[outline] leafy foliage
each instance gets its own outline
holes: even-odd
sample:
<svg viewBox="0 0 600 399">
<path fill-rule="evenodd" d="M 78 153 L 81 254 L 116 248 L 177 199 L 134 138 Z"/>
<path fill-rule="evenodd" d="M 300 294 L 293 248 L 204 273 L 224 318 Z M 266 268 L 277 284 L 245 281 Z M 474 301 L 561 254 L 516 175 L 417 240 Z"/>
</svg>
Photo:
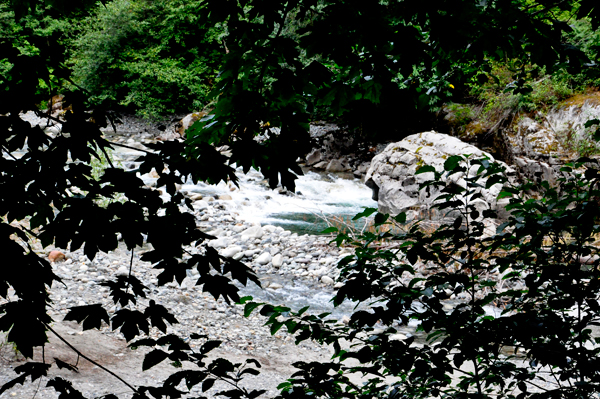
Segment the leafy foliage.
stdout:
<svg viewBox="0 0 600 399">
<path fill-rule="evenodd" d="M 48 291 L 54 282 L 61 282 L 46 259 L 36 253 L 37 245 L 68 248 L 72 251 L 82 248 L 90 260 L 99 253 L 111 251 L 120 244 L 116 236 L 121 235 L 125 247 L 133 252 L 137 246 L 147 243 L 153 248 L 142 256 L 163 271 L 158 284 L 182 280 L 181 273 L 196 267 L 201 284 L 208 280 L 219 284 L 203 287 L 217 298 L 222 295 L 235 301 L 239 298 L 238 289 L 230 280 L 260 282 L 247 266 L 224 259 L 205 243 L 212 237 L 197 229 L 194 216 L 185 210 L 192 205 L 175 187 L 185 179 L 217 181 L 235 177 L 233 170 L 213 147 L 206 146 L 198 150 L 195 157 L 187 155 L 184 143 L 174 142 L 156 145 L 140 160 L 142 174 L 154 168 L 162 171 L 159 182 L 171 196 L 169 203 L 162 200 L 158 191 L 148 189 L 134 171 L 125 171 L 113 164 L 108 153 L 112 145 L 103 136 L 100 128 L 106 127 L 108 113 L 102 108 L 88 109 L 84 95 L 78 90 L 65 92 L 64 104 L 67 109 L 60 119 L 45 111 L 40 111 L 37 105 L 46 101 L 60 90 L 65 91 L 65 79 L 69 79 L 69 70 L 65 67 L 64 48 L 54 38 L 32 34 L 28 39 L 31 47 L 24 48 L 12 37 L 0 37 L 0 53 L 9 68 L 0 75 L 0 89 L 3 93 L 0 103 L 0 188 L 4 194 L 0 199 L 0 227 L 4 261 L 17 267 L 5 267 L 0 279 L 0 330 L 8 333 L 7 338 L 24 357 L 32 358 L 35 347 L 43 347 L 48 340 L 47 333 L 53 320 L 48 313 L 51 303 Z M 122 307 L 111 316 L 99 305 L 80 306 L 71 309 L 65 319 L 82 323 L 84 329 L 99 328 L 105 321 L 115 330 L 119 329 L 127 340 L 146 334 L 152 325 L 166 334 L 166 323 L 178 322 L 163 306 L 151 300 L 147 307 L 138 302 L 147 296 L 147 287 L 130 273 L 107 282 L 112 299 Z M 33 380 L 46 375 L 51 363 L 30 363 L 15 369 L 20 376 L 4 385 L 3 391 L 31 376 Z M 28 111 L 61 124 L 61 130 L 52 134 L 25 121 L 19 116 Z M 56 377 L 47 383 L 65 397 L 82 397 L 68 381 Z M 207 375 L 217 379 L 238 378 L 236 373 L 247 366 L 209 368 Z M 138 397 L 145 397 L 145 392 L 170 394 L 178 390 L 168 384 L 161 388 L 152 387 L 132 388 Z M 199 360 L 199 355 L 184 355 L 173 342 L 170 346 L 178 350 L 169 357 L 174 361 Z M 92 159 L 106 163 L 102 174 L 94 175 Z M 220 167 L 213 167 L 209 173 L 206 166 L 216 160 L 222 162 Z M 67 364 L 59 360 L 56 365 L 64 368 Z"/>
<path fill-rule="evenodd" d="M 73 65 L 73 80 L 90 92 L 93 103 L 108 101 L 109 107 L 119 104 L 148 117 L 159 117 L 169 114 L 203 108 L 206 104 L 206 96 L 211 89 L 219 67 L 221 57 L 226 51 L 219 39 L 224 28 L 206 26 L 196 15 L 202 5 L 200 1 L 184 1 L 150 2 L 135 0 L 117 0 L 103 4 L 99 4 L 91 15 L 81 20 L 73 30 L 73 39 L 69 41 L 73 49 L 70 61 Z"/>
<path fill-rule="evenodd" d="M 589 15 L 590 21 L 597 21 L 598 16 L 593 2 L 576 3 L 516 2 L 491 1 L 479 3 L 459 0 L 432 4 L 419 2 L 385 2 L 296 0 L 276 3 L 259 1 L 226 3 L 209 0 L 202 12 L 203 18 L 226 24 L 229 52 L 223 61 L 222 72 L 213 93 L 217 100 L 214 116 L 204 127 L 198 125 L 194 134 L 214 142 L 227 141 L 232 135 L 239 138 L 270 131 L 261 124 L 266 121 L 281 128 L 281 136 L 301 132 L 310 118 L 316 115 L 340 119 L 367 136 L 378 131 L 398 132 L 397 119 L 403 120 L 403 129 L 410 129 L 411 123 L 421 124 L 418 110 L 425 111 L 452 97 L 460 98 L 475 79 L 487 81 L 493 61 L 519 60 L 519 65 L 513 71 L 513 91 L 528 92 L 527 65 L 536 65 L 552 71 L 566 68 L 572 73 L 585 69 L 586 56 L 573 45 L 562 40 L 563 32 L 572 30 L 568 24 L 556 20 L 555 14 L 584 17 Z M 288 22 L 298 26 L 294 36 L 285 29 Z"/>
<path fill-rule="evenodd" d="M 334 298 L 335 305 L 348 299 L 367 306 L 353 313 L 347 326 L 327 319 L 327 315 L 308 316 L 285 309 L 251 302 L 245 305 L 248 312 L 257 309 L 269 315 L 268 325 L 285 326 L 297 335 L 297 340 L 312 339 L 334 345 L 334 362 L 321 364 L 297 363 L 299 372 L 282 385 L 282 399 L 313 395 L 317 397 L 442 397 L 573 398 L 593 397 L 599 390 L 597 361 L 599 349 L 593 335 L 600 317 L 598 303 L 598 223 L 599 174 L 595 163 L 586 160 L 566 166 L 559 188 L 543 184 L 544 196 L 538 200 L 527 198 L 524 193 L 529 187 L 517 188 L 506 186 L 502 195 L 510 197 L 511 217 L 492 235 L 485 232 L 485 218 L 493 216 L 490 210 L 482 210 L 476 206 L 478 188 L 503 181 L 501 169 L 485 160 L 454 157 L 447 159 L 443 175 L 437 172 L 434 180 L 423 184 L 444 187 L 435 207 L 453 212 L 453 219 L 430 234 L 422 232 L 417 221 L 406 233 L 394 234 L 388 229 L 366 234 L 355 240 L 345 236 L 344 242 L 355 247 L 355 254 L 340 261 L 342 286 Z M 478 172 L 466 175 L 464 184 L 458 185 L 442 178 L 474 169 Z M 399 335 L 397 326 L 417 324 L 417 333 L 411 336 Z M 361 372 L 366 383 L 358 386 L 350 376 Z M 379 215 L 379 227 L 395 222 L 386 215 Z"/>
</svg>

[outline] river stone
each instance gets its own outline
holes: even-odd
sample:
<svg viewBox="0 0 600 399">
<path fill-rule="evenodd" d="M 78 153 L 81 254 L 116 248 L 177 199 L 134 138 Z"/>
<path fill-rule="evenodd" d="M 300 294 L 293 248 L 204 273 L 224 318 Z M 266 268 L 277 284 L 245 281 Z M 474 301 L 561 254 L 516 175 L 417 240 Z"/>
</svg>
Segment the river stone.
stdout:
<svg viewBox="0 0 600 399">
<path fill-rule="evenodd" d="M 321 282 L 328 285 L 332 285 L 334 284 L 334 280 L 330 277 L 326 275 L 323 275 L 321 278 Z"/>
<path fill-rule="evenodd" d="M 231 230 L 236 233 L 238 233 L 245 229 L 246 228 L 242 225 L 237 225 L 233 226 Z"/>
<path fill-rule="evenodd" d="M 225 257 L 230 258 L 232 257 L 241 251 L 243 249 L 239 246 L 236 245 L 232 246 L 231 246 L 221 251 L 221 255 Z"/>
<path fill-rule="evenodd" d="M 230 240 L 224 237 L 216 240 L 213 240 L 209 241 L 208 245 L 214 248 L 223 248 L 227 247 L 230 243 Z"/>
<path fill-rule="evenodd" d="M 322 161 L 313 165 L 313 168 L 318 169 L 324 169 L 328 166 L 328 162 L 326 161 Z"/>
<path fill-rule="evenodd" d="M 231 195 L 227 194 L 222 194 L 218 196 L 218 199 L 221 200 L 232 200 L 232 199 Z"/>
<path fill-rule="evenodd" d="M 253 226 L 243 231 L 241 234 L 243 240 L 254 239 L 260 238 L 264 235 L 263 229 L 259 226 Z"/>
<path fill-rule="evenodd" d="M 331 172 L 346 172 L 350 171 L 350 168 L 345 159 L 332 159 L 328 164 L 326 168 L 326 171 Z"/>
<path fill-rule="evenodd" d="M 244 257 L 244 253 L 243 252 L 240 252 L 236 253 L 236 254 L 232 256 L 232 259 L 236 260 L 240 260 Z"/>
<path fill-rule="evenodd" d="M 419 190 L 419 184 L 429 180 L 433 179 L 433 172 L 423 173 L 416 176 L 416 171 L 423 165 L 431 165 L 439 172 L 444 171 L 444 163 L 450 156 L 470 154 L 474 158 L 486 157 L 491 161 L 495 161 L 492 155 L 449 135 L 438 133 L 432 131 L 410 135 L 401 141 L 389 144 L 383 152 L 374 157 L 365 178 L 366 184 L 373 189 L 373 199 L 378 201 L 379 212 L 396 215 L 401 212 L 407 212 L 407 220 L 421 219 L 440 220 L 448 211 L 438 212 L 431 208 L 435 200 L 441 193 L 440 189 L 432 187 L 427 190 Z M 481 193 L 482 197 L 472 202 L 480 212 L 489 207 L 494 210 L 503 211 L 508 200 L 498 201 L 497 197 L 502 188 L 502 184 L 496 184 L 488 189 L 482 188 L 475 189 L 477 193 Z M 450 175 L 447 179 L 462 187 L 466 187 L 465 174 L 461 172 Z M 467 172 L 470 177 L 477 171 L 479 165 L 475 165 Z M 503 163 L 498 162 L 506 168 L 509 174 L 514 174 L 513 170 Z"/>
<path fill-rule="evenodd" d="M 179 121 L 175 128 L 175 130 L 181 137 L 185 137 L 185 131 L 191 127 L 194 123 L 206 115 L 206 112 L 195 112 L 187 115 Z"/>
<path fill-rule="evenodd" d="M 268 264 L 271 260 L 272 258 L 270 253 L 268 252 L 263 252 L 261 255 L 260 254 L 256 260 L 256 263 L 263 265 Z"/>
<path fill-rule="evenodd" d="M 264 225 L 266 226 L 262 226 L 262 229 L 267 232 L 269 233 L 273 233 L 276 229 L 276 227 L 272 225 Z"/>
<path fill-rule="evenodd" d="M 282 266 L 283 262 L 283 258 L 281 254 L 276 254 L 272 259 L 272 263 L 273 267 L 278 268 Z"/>
<path fill-rule="evenodd" d="M 197 200 L 192 204 L 194 209 L 197 210 L 205 209 L 208 208 L 208 202 L 204 200 Z"/>
<path fill-rule="evenodd" d="M 323 156 L 321 150 L 317 149 L 314 149 L 306 158 L 306 162 L 307 166 L 310 166 L 322 161 Z"/>
<path fill-rule="evenodd" d="M 52 262 L 57 262 L 64 261 L 66 258 L 65 254 L 59 251 L 54 250 L 56 251 L 51 251 L 48 256 L 48 259 Z"/>
<path fill-rule="evenodd" d="M 390 342 L 391 341 L 401 341 L 407 339 L 407 336 L 403 334 L 399 333 L 391 335 L 389 337 Z"/>
<path fill-rule="evenodd" d="M 551 186 L 556 187 L 557 183 L 558 174 L 552 166 L 545 162 L 527 158 L 525 157 L 514 157 L 514 162 L 523 176 L 539 184 L 543 181 L 548 182 Z"/>
<path fill-rule="evenodd" d="M 126 267 L 124 266 L 120 266 L 122 267 L 119 267 L 116 273 L 116 274 L 121 276 L 125 276 L 129 274 L 129 269 Z"/>
</svg>

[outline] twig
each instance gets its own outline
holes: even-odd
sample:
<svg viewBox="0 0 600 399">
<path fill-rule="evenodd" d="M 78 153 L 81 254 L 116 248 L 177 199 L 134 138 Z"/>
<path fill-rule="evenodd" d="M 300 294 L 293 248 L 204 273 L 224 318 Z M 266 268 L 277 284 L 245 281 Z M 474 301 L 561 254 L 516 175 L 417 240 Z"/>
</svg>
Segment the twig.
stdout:
<svg viewBox="0 0 600 399">
<path fill-rule="evenodd" d="M 126 145 L 108 141 L 111 145 L 115 145 L 121 147 L 131 149 L 137 151 L 144 152 L 148 154 L 155 154 L 154 152 Z"/>
<path fill-rule="evenodd" d="M 36 110 L 35 113 L 40 117 L 46 118 L 55 122 L 62 125 L 62 124 L 66 122 L 57 118 L 52 116 L 50 112 L 46 113 L 41 111 Z"/>
<path fill-rule="evenodd" d="M 105 157 L 111 168 L 114 168 L 114 166 L 104 147 L 100 146 L 100 148 Z"/>
<path fill-rule="evenodd" d="M 98 363 L 86 356 L 67 341 L 59 334 L 46 323 L 42 322 L 46 328 L 54 334 L 58 338 L 63 342 L 71 349 L 81 357 L 85 359 L 96 366 L 105 371 L 111 375 L 116 378 L 135 392 L 140 393 L 136 388 L 131 385 L 126 381 L 110 370 Z"/>
<path fill-rule="evenodd" d="M 132 274 L 132 270 L 134 255 L 134 249 L 131 250 L 131 255 L 129 269 L 128 281 L 127 283 L 126 292 L 128 292 L 130 285 L 131 278 Z"/>
<path fill-rule="evenodd" d="M 40 376 L 39 381 L 33 396 L 32 395 L 32 399 L 36 399 L 35 398 L 40 388 L 41 383 L 43 378 L 41 377 Z"/>
</svg>

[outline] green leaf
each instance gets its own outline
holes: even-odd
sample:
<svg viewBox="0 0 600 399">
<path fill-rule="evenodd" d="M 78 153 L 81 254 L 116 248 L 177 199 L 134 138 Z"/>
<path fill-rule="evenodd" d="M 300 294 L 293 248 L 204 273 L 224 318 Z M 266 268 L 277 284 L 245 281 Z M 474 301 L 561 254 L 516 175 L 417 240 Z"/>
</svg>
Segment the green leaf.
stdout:
<svg viewBox="0 0 600 399">
<path fill-rule="evenodd" d="M 376 213 L 374 220 L 374 224 L 375 226 L 379 226 L 383 224 L 385 224 L 389 217 L 389 215 L 387 214 Z"/>
<path fill-rule="evenodd" d="M 221 341 L 216 340 L 212 340 L 206 342 L 201 346 L 200 351 L 203 355 L 204 354 L 208 353 L 214 349 L 215 349 L 221 345 Z"/>
<path fill-rule="evenodd" d="M 589 128 L 595 125 L 600 125 L 600 119 L 591 119 L 587 121 L 586 121 L 584 125 L 585 128 Z"/>
<path fill-rule="evenodd" d="M 302 308 L 297 312 L 297 316 L 300 316 L 306 312 L 309 308 L 309 306 L 306 306 Z"/>
<path fill-rule="evenodd" d="M 365 218 L 370 216 L 374 213 L 378 211 L 377 210 L 376 208 L 365 208 L 365 210 L 355 215 L 352 219 L 353 220 L 357 220 L 361 218 Z"/>
<path fill-rule="evenodd" d="M 271 335 L 274 335 L 284 324 L 285 323 L 281 322 L 273 321 L 270 328 Z"/>
<path fill-rule="evenodd" d="M 149 333 L 149 326 L 144 314 L 136 310 L 122 309 L 117 311 L 111 320 L 113 331 L 119 328 L 127 341 L 129 341 L 139 334 L 140 329 L 147 334 Z"/>
<path fill-rule="evenodd" d="M 212 388 L 216 380 L 212 378 L 208 378 L 202 382 L 202 391 L 205 392 Z"/>
<path fill-rule="evenodd" d="M 459 165 L 462 160 L 463 162 L 463 157 L 455 155 L 448 157 L 444 163 L 444 169 L 447 171 L 452 171 Z"/>
<path fill-rule="evenodd" d="M 247 302 L 252 300 L 254 298 L 251 296 L 243 296 L 245 297 L 241 297 L 237 304 L 245 304 Z"/>
<path fill-rule="evenodd" d="M 512 197 L 514 194 L 510 192 L 506 191 L 501 191 L 498 195 L 497 199 L 500 199 L 508 197 Z"/>
<path fill-rule="evenodd" d="M 166 321 L 171 324 L 177 324 L 178 320 L 162 305 L 156 304 L 154 300 L 149 300 L 149 306 L 145 309 L 144 314 L 145 317 L 150 320 L 151 325 L 157 328 L 165 334 L 167 330 Z"/>
<path fill-rule="evenodd" d="M 430 172 L 436 172 L 435 168 L 432 166 L 428 165 L 424 165 L 420 167 L 419 167 L 415 173 L 415 175 L 417 175 Z"/>
<path fill-rule="evenodd" d="M 103 321 L 108 325 L 110 321 L 107 311 L 103 308 L 101 304 L 89 305 L 72 307 L 64 318 L 65 321 L 75 321 L 78 323 L 82 323 L 83 331 L 95 328 L 100 329 Z"/>
<path fill-rule="evenodd" d="M 262 305 L 264 305 L 264 303 L 250 302 L 246 304 L 244 308 L 244 315 L 245 317 L 249 317 L 253 311 L 257 308 Z"/>
<path fill-rule="evenodd" d="M 402 212 L 400 213 L 394 217 L 394 220 L 399 223 L 402 224 L 406 223 L 406 213 L 404 212 Z"/>
</svg>

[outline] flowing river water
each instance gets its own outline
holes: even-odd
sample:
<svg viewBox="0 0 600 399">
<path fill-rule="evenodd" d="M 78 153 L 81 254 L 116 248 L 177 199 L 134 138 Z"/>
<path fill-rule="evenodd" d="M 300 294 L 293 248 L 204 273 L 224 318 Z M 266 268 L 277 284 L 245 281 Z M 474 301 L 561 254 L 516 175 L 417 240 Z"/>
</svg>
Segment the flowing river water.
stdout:
<svg viewBox="0 0 600 399">
<path fill-rule="evenodd" d="M 183 185 L 183 190 L 200 193 L 207 196 L 231 195 L 232 208 L 239 214 L 240 219 L 255 223 L 275 225 L 299 234 L 318 234 L 329 226 L 327 222 L 336 219 L 350 223 L 352 218 L 366 207 L 377 207 L 377 202 L 371 199 L 372 191 L 359 180 L 338 175 L 308 171 L 296 180 L 296 193 L 281 193 L 277 190 L 271 190 L 264 181 L 263 175 L 252 169 L 247 175 L 238 170 L 239 188 L 232 184 L 222 182 L 217 185 L 208 185 L 203 183 Z M 276 290 L 263 290 L 252 284 L 247 287 L 242 287 L 243 294 L 252 296 L 256 300 L 285 305 L 296 310 L 308 305 L 313 313 L 331 312 L 333 317 L 338 318 L 352 314 L 355 304 L 348 301 L 335 309 L 331 303 L 332 291 L 307 285 L 298 279 L 289 282 L 289 277 L 276 275 L 269 276 L 270 280 L 280 283 L 284 287 Z"/>
<path fill-rule="evenodd" d="M 327 221 L 343 220 L 349 223 L 353 216 L 362 211 L 367 207 L 377 207 L 377 202 L 371 199 L 371 190 L 358 179 L 349 179 L 338 175 L 308 171 L 296 180 L 296 194 L 280 190 L 272 190 L 268 187 L 261 173 L 252 169 L 246 175 L 238 169 L 239 188 L 232 183 L 226 183 L 222 182 L 217 185 L 209 185 L 202 183 L 194 185 L 184 185 L 183 190 L 200 193 L 206 196 L 230 195 L 236 212 L 240 214 L 240 219 L 251 222 L 275 225 L 299 234 L 318 234 L 328 226 Z"/>
<path fill-rule="evenodd" d="M 280 226 L 285 229 L 300 234 L 318 234 L 328 227 L 327 220 L 343 220 L 349 222 L 357 213 L 361 212 L 367 207 L 377 207 L 377 202 L 373 200 L 371 190 L 358 179 L 342 175 L 315 172 L 308 170 L 296 180 L 296 193 L 290 193 L 280 189 L 270 189 L 261 173 L 252 169 L 246 174 L 239 168 L 235 171 L 238 178 L 238 186 L 230 182 L 211 185 L 200 182 L 194 185 L 191 181 L 181 187 L 183 191 L 201 194 L 206 199 L 228 195 L 232 199 L 226 202 L 228 209 L 236 212 L 241 221 Z M 283 287 L 276 290 L 262 289 L 252 283 L 245 287 L 240 286 L 243 295 L 252 296 L 255 301 L 263 301 L 275 304 L 284 304 L 295 311 L 305 306 L 310 306 L 312 313 L 331 312 L 333 317 L 339 319 L 352 313 L 356 304 L 348 302 L 334 309 L 331 301 L 333 290 L 307 284 L 300 279 L 292 279 L 288 276 L 274 274 L 267 276 L 269 281 L 277 283 Z M 132 160 L 143 154 L 137 151 L 116 147 L 115 157 L 127 167 L 133 167 Z M 147 185 L 157 180 L 146 175 L 141 177 Z M 162 194 L 167 200 L 169 194 Z"/>
</svg>

